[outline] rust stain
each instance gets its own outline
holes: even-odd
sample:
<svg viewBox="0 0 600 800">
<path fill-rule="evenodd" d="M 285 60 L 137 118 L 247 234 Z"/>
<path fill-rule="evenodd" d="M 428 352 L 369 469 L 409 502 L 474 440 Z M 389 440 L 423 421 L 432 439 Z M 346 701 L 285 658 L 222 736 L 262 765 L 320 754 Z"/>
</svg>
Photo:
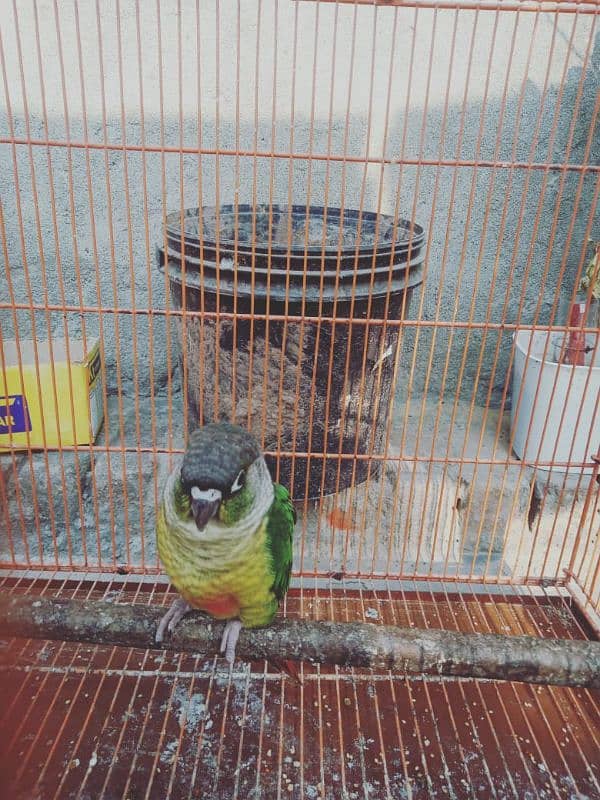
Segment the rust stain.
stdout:
<svg viewBox="0 0 600 800">
<path fill-rule="evenodd" d="M 335 508 L 327 515 L 327 519 L 332 528 L 343 531 L 350 532 L 355 530 L 355 522 L 353 513 L 340 508 Z"/>
</svg>

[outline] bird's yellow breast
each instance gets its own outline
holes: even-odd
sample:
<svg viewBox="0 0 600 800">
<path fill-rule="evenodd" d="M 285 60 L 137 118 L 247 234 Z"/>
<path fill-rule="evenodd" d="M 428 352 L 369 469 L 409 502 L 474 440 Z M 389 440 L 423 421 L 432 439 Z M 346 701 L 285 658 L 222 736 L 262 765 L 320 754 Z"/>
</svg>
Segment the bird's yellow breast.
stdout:
<svg viewBox="0 0 600 800">
<path fill-rule="evenodd" d="M 272 564 L 266 541 L 266 523 L 262 523 L 254 535 L 250 537 L 247 547 L 233 560 L 224 565 L 218 563 L 213 566 L 207 566 L 205 558 L 200 558 L 202 544 L 198 541 L 183 540 L 169 529 L 162 507 L 157 518 L 157 539 L 159 556 L 175 588 L 190 605 L 209 614 L 217 619 L 230 619 L 239 617 L 245 627 L 258 627 L 270 624 L 277 610 L 278 603 L 271 589 L 273 582 Z"/>
</svg>

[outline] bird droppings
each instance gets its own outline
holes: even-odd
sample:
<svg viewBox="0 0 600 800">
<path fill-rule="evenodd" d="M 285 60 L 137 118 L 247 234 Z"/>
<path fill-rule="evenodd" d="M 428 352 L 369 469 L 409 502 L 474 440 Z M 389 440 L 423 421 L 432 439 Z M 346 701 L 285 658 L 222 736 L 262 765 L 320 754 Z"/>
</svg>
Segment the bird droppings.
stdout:
<svg viewBox="0 0 600 800">
<path fill-rule="evenodd" d="M 379 619 L 379 613 L 377 609 L 372 607 L 368 607 L 365 612 L 365 617 L 369 619 Z"/>
<path fill-rule="evenodd" d="M 160 762 L 164 764 L 172 764 L 175 757 L 179 741 L 178 739 L 172 739 L 164 746 L 160 756 Z"/>
<path fill-rule="evenodd" d="M 97 757 L 97 753 L 95 750 L 89 760 L 89 767 L 92 768 L 96 766 L 98 761 Z"/>
</svg>

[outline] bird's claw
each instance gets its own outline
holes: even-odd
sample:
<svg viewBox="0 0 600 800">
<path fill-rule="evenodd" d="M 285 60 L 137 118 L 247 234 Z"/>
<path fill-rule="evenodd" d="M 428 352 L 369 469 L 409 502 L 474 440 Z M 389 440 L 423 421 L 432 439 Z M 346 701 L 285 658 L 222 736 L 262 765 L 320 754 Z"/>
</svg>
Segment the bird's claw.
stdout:
<svg viewBox="0 0 600 800">
<path fill-rule="evenodd" d="M 160 621 L 155 636 L 155 642 L 159 644 L 163 641 L 165 632 L 172 633 L 177 625 L 185 615 L 192 607 L 186 601 L 181 598 L 176 598 L 171 605 Z"/>
<path fill-rule="evenodd" d="M 226 625 L 221 640 L 220 651 L 224 656 L 231 667 L 235 661 L 235 652 L 238 639 L 242 624 L 240 620 L 229 620 Z"/>
</svg>

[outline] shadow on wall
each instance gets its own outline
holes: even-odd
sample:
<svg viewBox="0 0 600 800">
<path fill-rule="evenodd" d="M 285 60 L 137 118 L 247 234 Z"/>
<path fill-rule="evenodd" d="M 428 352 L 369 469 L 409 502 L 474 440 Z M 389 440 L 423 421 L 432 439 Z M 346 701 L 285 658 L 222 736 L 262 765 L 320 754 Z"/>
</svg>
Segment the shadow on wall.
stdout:
<svg viewBox="0 0 600 800">
<path fill-rule="evenodd" d="M 387 189 L 387 210 L 393 207 L 398 190 L 402 212 L 412 207 L 415 183 L 419 183 L 416 218 L 429 227 L 430 246 L 421 298 L 413 301 L 411 316 L 461 322 L 563 323 L 555 314 L 556 294 L 568 297 L 579 282 L 579 261 L 588 236 L 600 238 L 598 220 L 587 230 L 595 215 L 596 173 L 540 169 L 404 167 Z M 539 87 L 527 80 L 522 98 L 516 92 L 508 96 L 505 106 L 497 97 L 482 103 L 449 107 L 444 124 L 442 107 L 416 111 L 395 123 L 393 137 L 399 142 L 406 123 L 411 150 L 423 125 L 427 134 L 423 158 L 582 164 L 600 164 L 600 141 L 595 103 L 599 86 L 600 39 L 598 35 L 586 73 L 580 67 L 569 69 L 562 94 L 558 86 L 549 87 L 543 98 Z M 404 337 L 404 355 L 399 395 L 405 397 L 407 393 L 454 396 L 457 391 L 468 402 L 474 395 L 478 404 L 500 405 L 510 363 L 512 332 L 440 328 L 415 330 L 407 327 Z"/>
<path fill-rule="evenodd" d="M 84 318 L 87 334 L 102 334 L 107 370 L 115 378 L 108 392 L 152 391 L 161 393 L 176 372 L 175 323 L 161 314 L 129 314 L 122 311 L 169 308 L 164 279 L 156 269 L 154 246 L 160 240 L 163 214 L 184 205 L 268 201 L 377 209 L 382 188 L 382 212 L 393 214 L 397 203 L 400 216 L 417 220 L 430 234 L 426 277 L 421 294 L 414 297 L 408 317 L 450 321 L 550 321 L 562 261 L 567 266 L 560 288 L 567 295 L 572 289 L 589 218 L 593 212 L 595 175 L 561 171 L 419 165 L 368 165 L 353 162 L 243 156 L 222 156 L 92 149 L 0 146 L 0 188 L 10 276 L 0 290 L 2 303 L 72 305 L 71 312 L 2 311 L 2 336 L 11 337 L 16 319 L 20 335 L 55 336 L 80 334 Z M 498 160 L 581 163 L 590 140 L 589 163 L 598 163 L 600 145 L 592 130 L 594 98 L 598 87 L 599 37 L 586 76 L 571 68 L 562 94 L 552 85 L 542 99 L 539 87 L 527 82 L 522 100 L 516 92 L 509 95 L 504 107 L 498 98 L 448 109 L 444 125 L 442 106 L 417 109 L 391 123 L 386 154 L 399 158 L 404 129 L 406 158 L 485 160 Z M 407 325 L 403 333 L 404 354 L 398 393 L 474 396 L 480 404 L 500 403 L 511 351 L 511 332 L 416 328 Z M 257 131 L 251 126 L 222 122 L 219 139 L 222 149 L 235 149 L 236 141 L 253 143 L 265 153 L 287 151 L 291 132 L 285 121 L 278 122 L 273 144 L 271 120 L 262 120 Z M 346 119 L 336 121 L 297 119 L 294 128 L 295 152 L 327 154 L 328 143 L 345 141 Z M 166 142 L 198 141 L 197 120 L 170 117 L 164 120 Z M 348 119 L 347 155 L 360 158 L 368 134 L 366 116 Z M 160 118 L 147 116 L 143 139 L 152 147 L 162 140 Z M 119 119 L 108 120 L 105 139 L 118 146 L 123 140 Z M 90 141 L 103 142 L 102 120 L 88 119 Z M 140 122 L 130 121 L 125 132 L 128 144 L 141 142 Z M 30 118 L 31 137 L 44 139 L 46 128 L 41 117 Z M 214 141 L 214 120 L 203 117 L 202 141 Z M 77 313 L 80 306 L 123 310 L 119 313 Z M 24 119 L 14 119 L 15 136 L 25 135 Z M 0 116 L 2 136 L 9 132 L 6 115 Z M 48 128 L 61 127 L 58 117 Z M 579 111 L 571 127 L 574 107 Z"/>
</svg>

